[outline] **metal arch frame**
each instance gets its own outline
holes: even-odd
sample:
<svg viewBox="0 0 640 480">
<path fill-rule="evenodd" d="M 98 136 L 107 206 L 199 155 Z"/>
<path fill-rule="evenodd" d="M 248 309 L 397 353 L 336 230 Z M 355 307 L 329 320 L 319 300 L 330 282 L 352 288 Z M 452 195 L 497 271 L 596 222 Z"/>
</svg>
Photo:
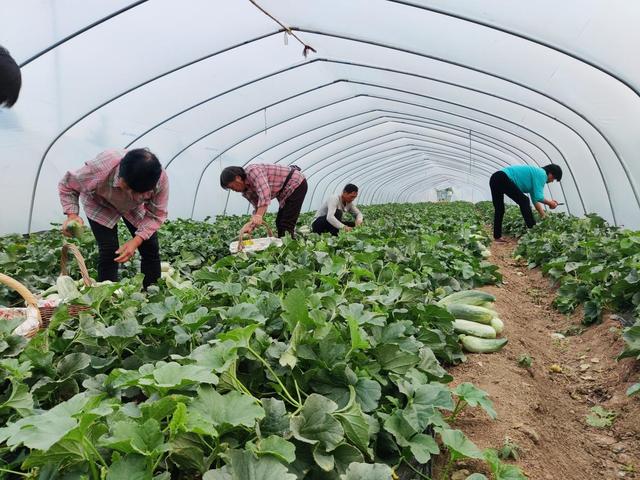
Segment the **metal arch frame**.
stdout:
<svg viewBox="0 0 640 480">
<path fill-rule="evenodd" d="M 99 25 L 115 17 L 148 1 L 149 0 L 138 0 L 129 5 L 118 10 L 102 18 L 91 23 L 69 35 L 50 45 L 48 47 L 33 55 L 19 65 L 21 69 L 33 61 L 66 42 Z"/>
<path fill-rule="evenodd" d="M 468 159 L 467 150 L 457 144 L 454 146 L 443 144 L 429 140 L 424 140 L 424 138 L 432 138 L 428 135 L 421 135 L 420 133 L 408 132 L 400 130 L 393 133 L 408 133 L 420 137 L 416 139 L 410 136 L 401 137 L 408 140 L 424 141 L 432 145 L 440 146 L 464 152 L 465 154 L 431 147 L 431 152 L 438 153 L 446 153 L 459 159 L 466 162 Z M 315 197 L 315 192 L 322 181 L 328 179 L 323 195 L 325 197 L 329 188 L 334 189 L 341 183 L 345 181 L 342 174 L 338 174 L 332 178 L 325 177 L 316 184 L 310 200 L 311 205 Z M 482 155 L 477 155 L 483 165 L 494 165 L 499 167 L 499 168 L 509 164 L 508 161 L 490 153 L 481 151 Z M 383 166 L 379 164 L 364 165 L 364 170 L 359 170 L 352 176 L 355 178 L 365 172 L 369 173 L 370 167 L 377 168 Z M 351 162 L 340 167 L 340 169 L 347 167 L 353 167 L 355 163 Z M 350 158 L 347 156 L 340 160 Z"/>
<path fill-rule="evenodd" d="M 374 88 L 381 88 L 386 91 L 389 90 L 400 93 L 428 99 L 450 104 L 463 109 L 469 110 L 474 112 L 501 120 L 509 124 L 515 125 L 534 134 L 535 132 L 529 128 L 519 124 L 501 116 L 486 112 L 480 109 L 447 101 L 434 97 L 391 87 L 381 87 L 377 85 L 366 82 L 352 82 Z M 617 224 L 616 216 L 614 210 L 609 191 L 608 183 L 603 174 L 592 151 L 590 146 L 582 136 L 569 125 L 560 122 L 581 138 L 585 145 L 591 153 L 594 160 L 601 174 L 601 178 L 610 203 L 610 207 L 614 221 Z M 560 151 L 564 163 L 569 171 L 572 178 L 575 183 L 575 178 L 570 164 Z M 579 197 L 582 203 L 582 197 L 579 193 Z"/>
<path fill-rule="evenodd" d="M 285 29 L 280 29 L 276 31 L 264 34 L 247 41 L 232 45 L 220 50 L 188 62 L 150 78 L 141 83 L 127 89 L 113 97 L 101 103 L 76 119 L 59 132 L 49 144 L 45 150 L 40 160 L 34 180 L 29 210 L 27 231 L 30 232 L 36 191 L 43 164 L 48 154 L 52 148 L 63 135 L 80 122 L 95 112 L 114 101 L 142 87 L 159 79 L 207 59 L 250 43 L 282 33 Z"/>
<path fill-rule="evenodd" d="M 329 33 L 298 27 L 291 27 L 291 29 L 299 32 L 324 36 L 346 40 L 398 51 L 438 61 L 476 72 L 514 84 L 543 96 L 568 109 L 588 123 L 606 142 L 614 154 L 624 171 L 637 203 L 640 207 L 640 195 L 624 161 L 621 158 L 617 150 L 605 135 L 585 115 L 570 107 L 563 102 L 547 94 L 542 91 L 532 87 L 491 72 L 457 62 L 407 49 L 383 44 L 378 42 L 370 41 L 333 33 Z M 596 159 L 596 164 L 602 175 L 600 167 Z M 615 212 L 611 213 L 615 218 Z"/>
<path fill-rule="evenodd" d="M 383 159 L 375 165 L 370 165 L 375 168 L 368 168 L 357 180 L 360 188 L 364 193 L 361 198 L 361 202 L 366 205 L 372 203 L 374 198 L 374 193 L 373 186 L 378 184 L 379 180 L 386 180 L 382 176 L 395 168 L 407 166 L 410 167 L 427 162 L 429 163 L 432 159 L 442 159 L 443 162 L 450 162 L 461 163 L 458 161 L 459 155 L 452 156 L 428 149 L 416 149 L 415 150 L 420 152 L 415 155 L 422 157 L 420 161 L 415 161 L 412 157 L 409 164 L 404 158 L 401 162 L 393 158 L 394 163 L 390 164 L 391 159 Z M 448 168 L 448 163 L 442 163 L 444 168 Z M 370 192 L 368 200 L 366 198 L 367 192 Z M 475 175 L 473 176 L 479 178 L 479 176 Z"/>
<path fill-rule="evenodd" d="M 388 2 L 427 11 L 474 24 L 512 36 L 519 38 L 528 42 L 536 44 L 570 57 L 579 62 L 587 65 L 613 78 L 624 85 L 640 97 L 640 91 L 622 77 L 600 65 L 586 58 L 562 48 L 528 35 L 477 19 L 429 6 L 420 5 L 404 0 L 385 0 Z"/>
<path fill-rule="evenodd" d="M 321 141 L 362 125 L 382 119 L 389 118 L 398 123 L 404 123 L 415 126 L 414 122 L 430 125 L 430 129 L 454 136 L 459 136 L 464 138 L 468 138 L 467 132 L 469 132 L 468 128 L 459 127 L 446 121 L 433 119 L 433 121 L 424 120 L 426 117 L 399 111 L 377 109 L 346 117 L 322 125 L 317 128 L 321 128 L 361 115 L 377 112 L 384 113 L 384 115 L 353 125 L 311 142 L 304 145 L 283 156 L 282 159 L 300 150 L 307 148 L 312 145 Z M 537 164 L 537 161 L 527 152 L 503 139 L 499 139 L 483 132 L 473 131 L 476 136 L 475 141 L 486 146 L 490 146 L 508 155 L 514 155 L 520 159 L 523 163 L 528 163 L 522 155 L 530 159 L 532 163 Z M 298 138 L 302 134 L 296 134 L 262 151 L 247 161 L 245 165 L 272 148 L 283 144 L 294 138 Z M 386 115 L 390 113 L 401 115 L 405 117 L 395 117 L 392 115 Z M 521 138 L 515 133 L 509 133 L 517 138 Z M 319 146 L 321 147 L 332 142 L 327 142 Z M 460 136 L 453 132 L 458 132 Z M 570 212 L 570 208 L 566 209 Z"/>
<path fill-rule="evenodd" d="M 361 188 L 364 192 L 361 198 L 362 204 L 368 204 L 373 202 L 374 195 L 372 186 L 377 184 L 381 179 L 374 167 L 372 170 L 368 168 L 365 174 L 359 177 L 358 183 L 362 185 Z M 463 163 L 459 160 L 467 160 L 458 155 L 452 156 L 450 154 L 446 155 L 436 150 L 424 149 L 422 151 L 422 155 L 430 158 L 441 159 L 445 162 L 456 162 L 459 164 Z M 388 162 L 384 161 L 375 167 L 385 168 L 388 166 Z M 483 173 L 487 172 L 486 166 L 481 168 Z M 480 175 L 475 174 L 472 176 L 479 178 Z M 394 164 L 389 166 L 392 167 L 398 166 Z M 442 166 L 447 165 L 447 163 L 443 163 Z"/>
<path fill-rule="evenodd" d="M 402 163 L 384 166 L 384 172 L 387 173 L 396 169 L 403 169 L 398 171 L 401 176 L 408 172 L 412 172 L 417 166 L 444 165 L 432 161 L 432 157 L 425 153 L 417 154 L 423 157 L 420 161 L 400 162 Z M 376 177 L 367 184 L 372 192 L 375 188 L 375 193 L 377 193 L 381 185 L 390 179 Z M 374 204 L 374 193 L 372 193 L 368 202 L 363 201 L 363 205 L 367 205 Z M 448 167 L 450 166 L 444 166 L 445 170 L 458 173 L 464 173 L 458 169 Z M 435 156 L 440 158 L 447 159 L 447 157 L 443 157 Z"/>
<path fill-rule="evenodd" d="M 362 68 L 369 68 L 382 71 L 416 77 L 464 89 L 469 91 L 501 100 L 510 103 L 521 106 L 523 108 L 531 110 L 545 117 L 553 120 L 561 124 L 570 130 L 580 138 L 590 152 L 595 164 L 599 171 L 610 205 L 612 215 L 614 219 L 614 223 L 616 223 L 615 212 L 611 200 L 608 184 L 603 174 L 592 150 L 590 145 L 582 135 L 570 125 L 546 113 L 516 101 L 477 89 L 476 89 L 451 82 L 408 72 L 388 68 L 371 66 L 364 64 L 358 64 L 353 62 L 326 60 L 328 59 L 317 59 L 324 61 L 349 66 L 356 66 Z M 499 116 L 495 116 L 481 110 L 458 104 L 435 97 L 421 95 L 424 97 L 465 108 L 480 112 L 503 120 L 512 123 Z M 349 83 L 360 84 L 382 88 L 382 86 L 365 82 L 358 82 L 350 80 L 340 80 L 335 81 L 345 81 Z M 562 156 L 575 184 L 575 179 L 569 163 L 563 155 Z M 576 184 L 576 189 L 584 211 L 586 209 Z M 204 135 L 186 147 L 188 148 L 204 138 L 209 135 Z M 573 112 L 571 108 L 558 101 L 554 102 Z M 408 93 L 418 95 L 417 93 L 397 89 L 404 93 Z M 591 123 L 587 121 L 602 137 L 603 135 Z M 187 149 L 185 148 L 172 158 L 171 162 L 181 153 Z M 206 164 L 204 170 L 206 170 L 211 162 L 215 161 L 215 156 L 210 163 Z M 255 112 L 268 108 L 272 105 L 261 108 Z M 202 175 L 205 175 L 203 170 L 198 185 L 198 187 L 201 182 Z M 218 129 L 208 134 L 212 134 L 220 129 Z M 545 95 L 549 99 L 554 101 L 552 98 Z M 387 86 L 387 89 L 395 90 Z M 510 80 L 503 79 L 508 82 Z M 195 195 L 197 198 L 197 191 Z"/>
<path fill-rule="evenodd" d="M 443 62 L 490 76 L 538 93 L 571 110 L 592 126 L 607 142 L 618 159 L 626 175 L 638 203 L 640 204 L 634 183 L 624 163 L 620 158 L 617 151 L 605 136 L 583 115 L 554 98 L 523 84 L 471 66 L 412 51 L 375 42 L 352 38 L 345 36 L 325 33 L 317 31 L 295 28 L 299 31 L 317 35 L 322 35 L 366 44 L 399 51 Z M 32 219 L 36 189 L 44 160 L 52 147 L 69 129 L 94 112 L 116 99 L 159 78 L 198 62 L 199 61 L 233 49 L 240 45 L 245 45 L 253 42 L 282 32 L 281 28 L 277 32 L 268 33 L 234 46 L 230 46 L 218 52 L 206 56 L 199 60 L 195 60 L 152 78 L 138 85 L 131 88 L 94 108 L 82 116 L 59 133 L 47 148 L 38 166 L 32 192 L 28 224 L 28 230 L 30 230 Z M 611 215 L 616 216 L 613 209 Z M 598 169 L 600 164 L 596 163 Z"/>
<path fill-rule="evenodd" d="M 429 175 L 431 174 L 425 172 L 423 174 L 404 186 L 404 191 L 399 192 L 391 191 L 383 191 L 378 200 L 381 203 L 394 202 L 398 202 L 402 193 L 412 190 L 415 186 L 436 178 L 438 179 L 438 183 L 442 183 L 447 177 L 443 174 Z M 386 181 L 382 186 L 386 187 L 398 182 L 398 178 L 393 178 Z M 481 190 L 480 186 L 475 184 L 475 181 L 473 184 L 466 182 L 471 187 L 480 192 Z M 433 183 L 434 186 L 437 183 Z"/>
<path fill-rule="evenodd" d="M 516 123 L 496 115 L 491 114 L 478 109 L 474 109 L 470 107 L 466 107 L 462 105 L 454 104 L 457 106 L 469 109 L 485 115 L 497 118 L 504 121 L 506 123 L 514 125 L 522 129 L 530 132 L 546 141 L 559 153 L 568 169 L 576 186 L 576 190 L 584 210 L 586 210 L 578 187 L 569 164 L 564 156 L 557 146 L 548 140 L 532 130 Z M 230 149 L 263 131 L 263 128 L 237 142 L 219 153 L 208 162 L 205 165 L 199 177 L 194 196 L 191 216 L 195 210 L 195 205 L 197 201 L 197 197 L 203 176 L 210 165 L 223 154 L 230 150 Z M 428 98 L 445 103 L 454 103 L 448 101 L 408 91 L 404 91 L 385 86 L 381 86 L 374 84 L 365 84 L 367 85 L 383 89 L 395 90 L 405 94 Z M 474 122 L 484 124 L 493 128 L 499 128 L 492 124 L 489 124 L 485 122 L 448 111 L 445 111 L 430 107 L 424 107 L 423 107 L 449 115 L 463 117 Z M 304 112 L 277 123 L 275 126 L 288 122 L 308 113 L 310 112 Z M 353 97 L 367 96 L 371 98 L 385 98 L 366 94 L 358 94 Z M 410 102 L 405 102 L 395 99 L 390 100 L 408 104 Z M 612 210 L 612 214 L 614 216 L 612 203 L 609 204 Z M 358 84 L 356 83 L 364 84 L 364 82 L 350 82 Z M 263 110 L 263 108 L 255 110 L 257 112 Z M 324 107 L 317 107 L 314 111 L 322 108 Z M 606 188 L 606 183 L 603 177 L 603 182 Z M 208 135 L 206 134 L 200 138 L 204 138 Z M 607 187 L 604 191 L 608 192 Z M 411 104 L 415 106 L 420 104 Z M 193 142 L 191 145 L 195 144 L 197 142 Z M 610 197 L 607 195 L 610 202 Z"/>
<path fill-rule="evenodd" d="M 429 144 L 430 142 L 421 138 L 417 139 L 406 137 L 400 137 L 378 144 L 355 153 L 353 153 L 339 159 L 339 161 L 346 160 L 350 162 L 340 167 L 341 169 L 347 166 L 353 168 L 354 165 L 362 161 L 371 161 L 370 155 L 365 155 L 365 156 L 354 160 L 350 158 L 354 155 L 370 149 L 385 145 L 392 142 L 400 140 L 406 140 L 421 141 Z M 339 181 L 340 175 L 329 180 L 329 182 L 325 188 L 323 196 L 325 196 L 330 184 L 336 185 Z M 320 183 L 316 183 L 308 204 L 312 205 L 315 194 Z M 423 145 L 411 144 L 412 143 L 395 148 L 420 147 L 424 147 Z M 500 160 L 498 157 L 494 157 L 499 160 L 495 162 L 499 164 Z M 446 153 L 453 154 L 451 151 Z M 377 164 L 375 165 L 378 167 L 381 165 Z"/>
<path fill-rule="evenodd" d="M 358 183 L 359 187 L 364 193 L 361 200 L 363 204 L 369 204 L 373 203 L 375 194 L 374 191 L 374 186 L 385 179 L 380 173 L 388 173 L 399 166 L 395 163 L 390 164 L 389 160 L 384 160 L 374 166 L 381 170 L 372 169 L 368 169 L 366 173 Z M 441 165 L 446 169 L 451 169 L 450 165 L 458 165 L 462 163 L 457 158 L 443 153 L 425 148 L 422 149 L 414 147 L 414 150 L 419 151 L 422 157 L 426 157 L 430 160 L 438 160 L 442 162 Z M 423 163 L 422 159 L 421 161 L 416 161 L 410 164 L 403 162 L 403 166 L 407 166 L 411 167 Z M 482 177 L 476 173 L 472 176 L 476 178 Z M 481 169 L 486 172 L 485 168 Z"/>
<path fill-rule="evenodd" d="M 85 118 L 109 103 L 157 79 L 203 60 L 237 48 L 240 46 L 255 42 L 281 32 L 281 29 L 278 32 L 266 34 L 245 42 L 227 47 L 219 51 L 187 63 L 181 66 L 154 77 L 136 86 L 129 89 L 94 108 L 66 127 L 62 132 L 57 135 L 47 148 L 44 153 L 39 164 L 32 192 L 29 219 L 29 230 L 31 224 L 36 190 L 43 163 L 53 145 L 70 129 Z M 461 66 L 461 68 L 482 72 L 469 66 Z M 508 83 L 519 84 L 506 78 L 501 78 Z M 431 58 L 428 56 L 420 53 L 419 55 L 426 58 Z M 367 42 L 363 42 L 374 45 L 376 43 Z M 521 87 L 532 90 L 529 87 L 523 86 Z M 386 48 L 395 48 L 381 45 Z M 488 75 L 494 75 L 484 72 Z M 441 61 L 448 63 L 446 60 Z M 321 34 L 315 31 L 316 34 Z M 556 102 L 562 105 L 560 102 Z"/>
<path fill-rule="evenodd" d="M 397 203 L 412 203 L 412 197 L 420 192 L 415 187 L 420 185 L 421 181 L 418 180 L 410 185 L 410 187 L 403 191 L 395 193 L 395 197 L 393 193 L 385 197 Z M 425 186 L 429 188 L 437 188 L 438 185 L 446 184 L 446 177 L 440 174 L 435 182 L 433 177 L 424 177 L 422 181 L 426 181 Z M 478 186 L 474 184 L 466 184 L 471 190 L 482 194 L 483 190 Z M 428 189 L 424 191 L 427 193 Z"/>
<path fill-rule="evenodd" d="M 492 164 L 499 168 L 510 164 L 509 161 L 499 156 L 489 152 L 480 150 L 482 151 L 474 153 L 482 166 Z M 465 162 L 469 160 L 468 149 L 463 145 L 445 140 L 443 145 L 442 143 L 429 141 L 430 144 L 441 146 L 455 150 L 459 150 L 465 153 L 455 153 L 455 156 L 465 161 Z M 344 175 L 341 174 L 329 180 L 323 194 L 326 195 L 327 191 L 331 188 L 335 189 L 340 182 L 344 182 Z M 433 138 L 429 135 L 424 135 L 414 132 L 405 132 L 413 135 L 422 136 L 428 138 Z M 427 129 L 428 127 L 410 124 L 413 127 L 418 128 Z M 353 164 L 348 164 L 337 167 L 340 169 L 351 166 Z M 509 155 L 499 150 L 495 149 L 497 151 L 502 155 L 509 157 Z M 438 140 L 443 140 L 438 137 L 435 138 Z M 449 143 L 456 146 L 454 147 L 448 144 Z M 453 152 L 447 152 L 453 155 Z M 410 137 L 404 137 L 406 138 L 413 139 Z M 358 174 L 362 172 L 359 170 Z"/>
<path fill-rule="evenodd" d="M 481 185 L 473 181 L 471 182 L 460 177 L 459 172 L 447 173 L 438 173 L 434 175 L 425 172 L 424 176 L 418 178 L 419 180 L 411 183 L 400 191 L 391 190 L 387 191 L 386 189 L 382 191 L 377 201 L 381 203 L 388 202 L 392 200 L 398 201 L 403 194 L 412 195 L 415 193 L 410 191 L 417 185 L 426 182 L 429 187 L 434 187 L 441 184 L 450 183 L 452 178 L 456 183 L 461 182 L 473 189 L 479 192 L 483 192 Z M 389 179 L 381 184 L 380 187 L 384 187 L 394 184 L 396 179 Z"/>
<path fill-rule="evenodd" d="M 353 128 L 376 120 L 382 118 L 398 119 L 402 119 L 402 123 L 409 121 L 413 121 L 430 125 L 430 129 L 451 135 L 456 135 L 450 131 L 465 133 L 464 138 L 468 138 L 468 133 L 470 129 L 458 126 L 449 122 L 442 120 L 436 120 L 430 117 L 423 116 L 397 111 L 381 109 L 367 111 L 356 115 L 367 114 L 375 112 L 385 113 L 386 114 L 349 127 L 308 143 L 284 155 L 276 163 L 299 151 L 309 147 L 325 139 L 333 137 Z M 503 151 L 507 154 L 516 156 L 524 163 L 528 163 L 523 157 L 523 155 L 529 158 L 531 162 L 538 165 L 537 161 L 527 152 L 503 139 L 499 139 L 486 133 L 472 130 L 476 137 L 480 134 L 481 142 L 477 137 L 475 141 L 488 146 L 484 141 L 494 145 L 497 150 Z M 300 136 L 302 134 L 296 134 L 273 146 L 278 146 Z M 272 148 L 273 147 L 269 147 L 248 160 L 245 165 L 254 159 Z M 513 132 L 505 132 L 525 142 L 527 142 L 527 140 Z M 337 123 L 344 120 L 340 119 L 323 125 L 318 128 Z M 393 113 L 399 115 L 403 115 L 411 118 L 399 117 L 395 117 L 392 115 L 385 115 L 389 113 Z M 315 148 L 320 148 L 332 142 L 327 142 Z M 446 129 L 442 130 L 434 127 L 434 125 Z M 530 144 L 534 147 L 540 149 L 536 144 Z M 546 155 L 550 163 L 551 161 L 542 149 L 542 153 Z M 343 119 L 352 118 L 355 116 L 349 116 Z M 333 141 L 342 138 L 342 136 L 332 140 Z M 508 145 L 511 149 L 508 148 L 504 145 Z M 486 137 L 493 140 L 488 140 Z"/>
<path fill-rule="evenodd" d="M 431 177 L 426 173 L 413 181 L 405 185 L 405 192 L 393 192 L 381 198 L 381 201 L 385 201 L 387 202 L 393 200 L 394 203 L 399 201 L 402 194 L 413 189 L 415 186 L 420 184 L 424 182 L 428 182 Z M 397 177 L 389 181 L 387 186 L 397 182 L 398 181 Z M 480 192 L 482 190 L 476 185 L 469 184 L 470 186 L 475 187 L 476 190 Z M 438 176 L 445 178 L 443 174 L 438 174 Z"/>
<path fill-rule="evenodd" d="M 551 161 L 548 155 L 540 146 L 528 139 L 496 125 L 487 123 L 477 119 L 459 114 L 422 105 L 392 98 L 377 96 L 371 96 L 369 97 L 393 102 L 405 104 L 425 109 L 439 112 L 447 115 L 459 117 L 474 123 L 484 125 L 492 129 L 500 130 L 509 135 L 514 136 L 528 143 L 539 150 Z M 550 145 L 557 151 L 561 158 L 566 161 L 561 151 L 549 140 L 526 128 L 518 125 L 518 127 L 528 131 L 539 137 Z M 579 199 L 582 200 L 577 183 L 573 177 L 572 177 Z M 330 165 L 326 165 L 319 168 L 320 171 L 332 166 Z M 303 156 L 294 159 L 292 163 L 296 161 Z M 318 165 L 317 161 L 314 165 Z M 584 204 L 582 204 L 585 212 Z M 562 189 L 563 189 L 562 184 L 560 184 Z"/>
<path fill-rule="evenodd" d="M 622 77 L 618 75 L 614 72 L 586 58 L 568 50 L 525 34 L 508 29 L 504 27 L 463 15 L 429 6 L 420 5 L 404 0 L 385 0 L 389 2 L 434 13 L 477 25 L 525 40 L 555 51 L 590 66 L 611 77 L 624 85 L 631 90 L 638 96 L 640 96 L 640 91 Z M 99 20 L 94 22 L 67 36 L 51 45 L 20 64 L 20 69 L 29 63 L 64 43 L 126 11 L 148 1 L 149 0 L 138 0 L 130 5 L 108 15 Z"/>
<path fill-rule="evenodd" d="M 413 182 L 405 190 L 393 193 L 392 192 L 384 197 L 397 203 L 411 203 L 411 197 L 417 193 L 417 190 L 414 191 L 415 187 L 424 182 L 428 188 L 434 188 L 446 182 L 446 177 L 442 174 L 433 177 L 426 175 L 420 179 Z M 471 188 L 471 189 L 481 193 L 482 189 L 478 185 L 470 183 L 465 184 Z"/>
</svg>

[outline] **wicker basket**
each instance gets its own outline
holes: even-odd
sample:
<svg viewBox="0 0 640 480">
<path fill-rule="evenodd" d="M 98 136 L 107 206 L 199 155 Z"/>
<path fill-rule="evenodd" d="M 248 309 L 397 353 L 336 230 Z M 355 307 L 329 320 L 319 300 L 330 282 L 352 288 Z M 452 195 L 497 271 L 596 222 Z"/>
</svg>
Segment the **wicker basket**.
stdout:
<svg viewBox="0 0 640 480">
<path fill-rule="evenodd" d="M 42 326 L 42 320 L 38 305 L 37 299 L 26 287 L 16 280 L 4 274 L 0 273 L 0 283 L 1 283 L 14 290 L 24 299 L 27 306 L 26 308 L 13 308 L 0 311 L 0 321 L 3 319 L 25 316 L 26 320 L 15 329 L 15 334 L 29 338 L 35 335 Z"/>
<path fill-rule="evenodd" d="M 69 252 L 74 256 L 78 264 L 82 279 L 85 286 L 91 286 L 94 282 L 90 277 L 83 257 L 76 245 L 68 243 L 64 243 L 62 247 L 60 267 L 60 275 L 68 275 Z M 41 317 L 42 328 L 46 328 L 50 322 L 51 318 L 59 304 L 47 304 L 44 302 L 38 305 Z M 71 316 L 76 316 L 82 311 L 88 310 L 89 306 L 75 305 L 68 305 L 68 311 Z"/>
<path fill-rule="evenodd" d="M 282 246 L 283 243 L 281 239 L 274 236 L 272 231 L 268 225 L 265 222 L 264 225 L 267 231 L 267 237 L 256 238 L 252 238 L 249 233 L 240 233 L 238 241 L 232 242 L 229 247 L 230 253 L 234 254 L 242 251 L 249 252 L 255 252 L 263 250 L 272 245 L 278 246 Z M 248 241 L 243 240 L 244 235 L 249 237 Z"/>
</svg>

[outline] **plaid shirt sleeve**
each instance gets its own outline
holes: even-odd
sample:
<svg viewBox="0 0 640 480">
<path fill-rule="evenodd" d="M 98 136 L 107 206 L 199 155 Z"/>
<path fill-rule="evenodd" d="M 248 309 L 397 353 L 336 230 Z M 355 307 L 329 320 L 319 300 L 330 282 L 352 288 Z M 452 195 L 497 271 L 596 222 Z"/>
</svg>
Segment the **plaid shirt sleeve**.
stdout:
<svg viewBox="0 0 640 480">
<path fill-rule="evenodd" d="M 256 166 L 247 171 L 247 178 L 253 186 L 252 190 L 254 191 L 257 197 L 257 201 L 254 205 L 257 209 L 269 205 L 271 201 L 271 190 L 267 173 L 262 166 Z"/>
<path fill-rule="evenodd" d="M 144 205 L 146 213 L 140 224 L 137 226 L 136 235 L 141 237 L 144 240 L 148 240 L 160 227 L 166 220 L 168 213 L 167 208 L 169 196 L 169 185 L 168 176 L 163 169 L 161 176 L 155 189 L 154 194 Z"/>
<path fill-rule="evenodd" d="M 63 177 L 58 185 L 59 196 L 64 214 L 79 214 L 79 195 L 83 192 L 88 192 L 95 189 L 103 177 L 101 167 L 103 162 L 99 160 L 95 160 L 86 163 L 83 167 L 75 171 L 68 171 Z"/>
</svg>

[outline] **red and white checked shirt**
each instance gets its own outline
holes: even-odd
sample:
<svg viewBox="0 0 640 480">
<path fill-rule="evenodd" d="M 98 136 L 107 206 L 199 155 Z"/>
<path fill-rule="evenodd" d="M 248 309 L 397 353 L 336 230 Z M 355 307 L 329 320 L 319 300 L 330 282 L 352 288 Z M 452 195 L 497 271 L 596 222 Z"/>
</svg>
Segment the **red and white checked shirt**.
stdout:
<svg viewBox="0 0 640 480">
<path fill-rule="evenodd" d="M 167 207 L 169 195 L 169 185 L 167 173 L 163 170 L 156 186 L 152 191 L 141 193 L 123 190 L 118 186 L 120 162 L 126 151 L 109 150 L 99 154 L 95 159 L 88 162 L 79 170 L 67 172 L 58 185 L 59 197 L 65 214 L 79 214 L 79 197 L 82 202 L 86 214 L 89 219 L 109 228 L 113 228 L 121 217 L 125 218 L 137 228 L 136 234 L 144 240 L 149 239 L 158 229 L 167 218 Z"/>
<path fill-rule="evenodd" d="M 242 194 L 256 209 L 269 205 L 273 198 L 277 198 L 281 207 L 293 192 L 305 179 L 300 171 L 294 170 L 292 175 L 284 190 L 277 196 L 291 170 L 291 167 L 272 164 L 253 164 L 244 168 L 246 175 L 245 184 L 247 188 Z"/>
</svg>

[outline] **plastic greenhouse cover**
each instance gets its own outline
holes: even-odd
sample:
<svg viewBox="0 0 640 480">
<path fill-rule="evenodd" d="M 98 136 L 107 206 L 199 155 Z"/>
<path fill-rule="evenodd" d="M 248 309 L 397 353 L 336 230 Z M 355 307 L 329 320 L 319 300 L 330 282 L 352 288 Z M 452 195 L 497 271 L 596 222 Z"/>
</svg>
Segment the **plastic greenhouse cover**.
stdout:
<svg viewBox="0 0 640 480">
<path fill-rule="evenodd" d="M 522 3 L 505 0 L 462 1 L 322 0 L 255 0 L 315 51 L 303 57 L 301 44 L 247 0 L 138 1 L 58 0 L 6 0 L 0 3 L 0 41 L 21 65 L 24 86 L 15 108 L 0 110 L 0 233 L 38 231 L 61 219 L 56 186 L 60 177 L 105 149 L 146 146 L 156 153 L 167 169 L 171 184 L 170 217 L 198 217 L 247 212 L 247 202 L 220 189 L 217 176 L 224 166 L 263 162 L 301 165 L 310 185 L 304 209 L 316 209 L 325 196 L 350 181 L 361 186 L 360 203 L 436 200 L 436 189 L 453 187 L 454 198 L 475 201 L 489 199 L 488 176 L 508 164 L 561 164 L 565 173 L 561 184 L 551 184 L 548 191 L 573 215 L 594 212 L 619 225 L 640 228 L 640 136 L 636 133 L 640 117 L 640 62 L 635 61 L 640 40 L 640 3 L 628 1 L 543 1 Z"/>
</svg>

